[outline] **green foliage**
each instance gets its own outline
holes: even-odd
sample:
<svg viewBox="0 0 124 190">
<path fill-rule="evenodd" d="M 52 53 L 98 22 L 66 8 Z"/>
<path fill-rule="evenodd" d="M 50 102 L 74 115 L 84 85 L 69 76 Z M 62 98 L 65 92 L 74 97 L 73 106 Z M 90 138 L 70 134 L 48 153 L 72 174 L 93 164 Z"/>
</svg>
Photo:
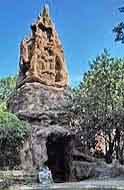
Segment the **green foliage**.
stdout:
<svg viewBox="0 0 124 190">
<path fill-rule="evenodd" d="M 15 165 L 19 165 L 20 162 L 19 151 L 23 144 L 25 140 L 29 137 L 30 133 L 30 129 L 29 125 L 26 124 L 28 123 L 25 123 L 19 120 L 14 114 L 6 112 L 0 111 L 0 152 L 1 150 L 0 157 L 0 161 L 1 159 L 0 166 L 2 168 L 6 166 L 13 168 Z"/>
<path fill-rule="evenodd" d="M 6 102 L 1 102 L 0 105 L 0 112 L 5 111 L 7 111 Z"/>
<path fill-rule="evenodd" d="M 116 37 L 115 36 L 115 41 L 119 41 L 123 43 L 124 43 L 124 22 L 120 22 L 117 26 L 114 27 L 113 32 L 114 32 Z M 124 13 L 124 7 L 120 7 L 119 10 L 121 13 Z"/>
<path fill-rule="evenodd" d="M 17 77 L 16 76 L 14 77 L 8 77 L 0 80 L 0 168 L 8 167 L 11 169 L 20 164 L 20 158 L 19 153 L 20 155 L 20 149 L 22 146 L 24 142 L 30 135 L 30 131 L 31 129 L 29 125 L 25 122 L 20 121 L 14 114 L 7 112 L 7 109 L 6 104 L 7 100 L 10 95 L 14 90 L 16 86 L 16 81 Z"/>
<path fill-rule="evenodd" d="M 8 112 L 4 112 L 0 111 L 0 141 L 1 143 L 1 138 L 4 139 L 6 139 L 6 143 L 11 144 L 13 144 L 15 146 L 19 145 L 20 146 L 22 145 L 26 137 L 28 137 L 30 129 L 30 127 L 25 123 L 21 121 L 13 114 Z"/>
<path fill-rule="evenodd" d="M 120 42 L 124 43 L 124 23 L 122 22 L 120 23 L 116 26 L 114 27 L 113 32 L 115 33 L 116 37 L 115 36 L 115 41 L 122 41 Z"/>
<path fill-rule="evenodd" d="M 105 49 L 104 52 L 94 60 L 90 63 L 90 67 L 89 72 L 85 73 L 84 77 L 79 86 L 79 87 L 73 90 L 73 97 L 71 101 L 70 106 L 68 106 L 70 127 L 77 132 L 80 136 L 82 141 L 82 145 L 87 153 L 91 147 L 95 148 L 95 136 L 97 132 L 101 130 L 107 142 L 106 143 L 107 148 L 106 149 L 106 155 L 107 159 L 109 153 L 109 159 L 110 161 L 112 156 L 115 150 L 116 154 L 116 158 L 122 160 L 124 147 L 124 129 L 123 125 L 124 121 L 124 60 L 111 57 Z M 116 132 L 113 134 L 113 130 Z M 116 136 L 118 132 L 118 137 Z"/>
<path fill-rule="evenodd" d="M 6 102 L 11 93 L 13 92 L 16 86 L 16 84 L 17 76 L 13 77 L 8 77 L 1 79 L 0 80 L 0 111 L 7 111 Z"/>
<path fill-rule="evenodd" d="M 87 108 L 90 107 L 90 111 L 92 110 L 98 113 L 104 110 L 104 112 L 115 110 L 119 110 L 124 108 L 124 61 L 123 59 L 119 59 L 113 58 L 110 56 L 106 50 L 105 49 L 103 53 L 94 60 L 93 59 L 93 63 L 90 64 L 90 70 L 86 73 L 85 74 L 82 82 L 80 83 L 79 90 L 85 101 L 84 103 L 87 104 Z"/>
<path fill-rule="evenodd" d="M 17 76 L 16 78 L 16 76 L 14 77 L 9 77 L 2 79 L 0 79 L 0 102 L 6 101 L 8 97 L 12 92 L 14 89 L 16 85 Z"/>
</svg>

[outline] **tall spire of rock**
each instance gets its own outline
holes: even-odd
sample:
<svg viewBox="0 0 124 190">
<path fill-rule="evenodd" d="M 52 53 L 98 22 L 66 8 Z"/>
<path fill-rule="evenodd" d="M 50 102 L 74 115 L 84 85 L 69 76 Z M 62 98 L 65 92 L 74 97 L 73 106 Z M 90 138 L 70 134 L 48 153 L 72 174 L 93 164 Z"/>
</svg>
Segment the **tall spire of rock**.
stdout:
<svg viewBox="0 0 124 190">
<path fill-rule="evenodd" d="M 50 9 L 48 4 L 45 4 L 43 8 L 43 10 L 40 14 L 38 18 L 38 21 L 36 22 L 40 22 L 42 20 L 45 22 L 50 22 L 51 24 L 52 21 L 50 15 Z"/>
<path fill-rule="evenodd" d="M 26 82 L 39 82 L 47 86 L 50 86 L 58 88 L 64 88 L 67 86 L 68 82 L 68 76 L 65 62 L 64 51 L 62 47 L 61 43 L 59 39 L 54 25 L 50 16 L 49 6 L 45 4 L 43 11 L 43 13 L 39 16 L 37 22 L 31 25 L 32 33 L 31 37 L 22 41 L 21 45 L 20 66 L 20 70 L 19 81 L 17 85 L 19 86 L 25 83 Z"/>
<path fill-rule="evenodd" d="M 45 4 L 43 11 L 42 17 L 50 17 L 50 13 L 49 6 L 48 4 Z"/>
<path fill-rule="evenodd" d="M 58 177 L 56 173 L 56 166 L 58 166 L 57 170 L 59 174 L 63 169 L 63 164 L 61 167 L 61 160 L 60 156 L 61 148 L 63 142 L 63 147 L 66 143 L 66 148 L 64 148 L 62 153 L 64 155 L 63 162 L 67 152 L 67 161 L 70 156 L 70 151 L 68 155 L 71 143 L 73 145 L 71 141 L 73 136 L 70 136 L 70 131 L 63 128 L 68 126 L 67 119 L 67 115 L 64 108 L 67 102 L 70 97 L 70 93 L 68 88 L 66 88 L 68 79 L 68 76 L 65 61 L 64 52 L 53 23 L 51 18 L 47 7 L 45 6 L 42 14 L 38 18 L 37 20 L 31 27 L 32 30 L 31 37 L 23 40 L 21 44 L 20 67 L 19 79 L 17 83 L 17 88 L 8 101 L 8 108 L 11 112 L 16 114 L 20 119 L 25 121 L 29 123 L 31 127 L 31 134 L 29 139 L 25 142 L 20 154 L 20 158 L 21 164 L 22 169 L 39 169 L 43 166 L 46 161 L 49 165 L 49 154 L 51 150 L 48 144 L 52 142 L 52 147 L 56 143 L 58 143 L 58 139 L 63 140 L 62 144 L 60 141 L 60 150 L 58 153 L 55 148 L 55 154 L 56 158 L 52 165 L 50 163 L 50 168 L 54 176 Z M 62 172 L 61 180 L 62 179 L 69 177 L 68 174 L 68 170 L 64 177 Z M 67 165 L 66 169 L 71 165 L 67 164 Z"/>
</svg>

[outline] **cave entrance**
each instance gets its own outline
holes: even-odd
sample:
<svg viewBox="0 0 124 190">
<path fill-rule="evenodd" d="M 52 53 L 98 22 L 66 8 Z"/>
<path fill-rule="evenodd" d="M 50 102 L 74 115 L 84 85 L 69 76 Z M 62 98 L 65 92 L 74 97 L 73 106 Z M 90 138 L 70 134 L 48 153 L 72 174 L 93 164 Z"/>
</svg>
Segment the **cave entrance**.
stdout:
<svg viewBox="0 0 124 190">
<path fill-rule="evenodd" d="M 55 135 L 50 135 L 48 138 L 47 145 L 47 149 L 48 159 L 47 164 L 52 173 L 53 178 L 54 182 L 63 182 L 68 181 L 69 171 L 69 163 L 67 162 L 68 158 L 67 149 L 67 143 L 68 143 L 66 138 L 62 137 L 55 137 Z"/>
</svg>

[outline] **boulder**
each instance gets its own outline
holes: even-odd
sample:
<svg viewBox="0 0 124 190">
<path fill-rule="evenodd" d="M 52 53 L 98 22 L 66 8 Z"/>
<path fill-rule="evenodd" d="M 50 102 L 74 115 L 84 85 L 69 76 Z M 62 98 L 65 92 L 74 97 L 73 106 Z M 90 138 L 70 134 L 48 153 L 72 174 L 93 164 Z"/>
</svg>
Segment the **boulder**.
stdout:
<svg viewBox="0 0 124 190">
<path fill-rule="evenodd" d="M 47 121 L 57 123 L 57 120 L 61 120 L 61 123 L 65 121 L 61 118 L 66 114 L 62 109 L 62 107 L 66 105 L 68 100 L 69 99 L 71 95 L 69 91 L 69 89 L 62 90 L 62 91 L 55 88 L 49 87 L 46 86 L 37 82 L 33 82 L 35 83 L 26 83 L 22 86 L 19 89 L 18 87 L 9 99 L 8 104 L 8 106 L 9 110 L 17 115 L 20 119 L 27 120 L 31 123 L 38 123 L 43 121 Z M 46 122 L 45 123 L 43 122 L 44 126 Z"/>
<path fill-rule="evenodd" d="M 70 179 L 73 181 L 82 181 L 82 180 L 91 178 L 92 179 L 103 179 L 120 178 L 124 178 L 124 166 L 116 162 L 118 161 L 111 163 L 113 164 L 107 164 L 102 160 L 101 159 L 93 162 L 81 161 L 73 161 L 72 163 L 71 174 Z"/>
</svg>

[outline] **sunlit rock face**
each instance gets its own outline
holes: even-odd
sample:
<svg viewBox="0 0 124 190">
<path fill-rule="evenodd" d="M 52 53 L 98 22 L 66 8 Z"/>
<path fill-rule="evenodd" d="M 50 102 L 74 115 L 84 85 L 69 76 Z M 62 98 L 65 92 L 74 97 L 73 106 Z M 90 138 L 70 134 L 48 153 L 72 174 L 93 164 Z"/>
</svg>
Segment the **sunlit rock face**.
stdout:
<svg viewBox="0 0 124 190">
<path fill-rule="evenodd" d="M 39 82 L 48 86 L 50 86 L 58 88 L 64 88 L 67 86 L 68 82 L 68 77 L 67 70 L 65 62 L 64 51 L 63 49 L 54 25 L 49 14 L 49 7 L 46 5 L 44 8 L 42 15 L 39 16 L 37 22 L 33 24 L 32 24 L 31 28 L 32 30 L 31 37 L 29 37 L 25 39 L 21 42 L 20 51 L 20 69 L 19 78 L 17 83 L 17 87 L 21 87 L 24 83 L 29 82 Z"/>
<path fill-rule="evenodd" d="M 8 104 L 9 110 L 17 115 L 19 119 L 26 121 L 30 124 L 32 132 L 31 133 L 31 137 L 24 144 L 21 151 L 20 150 L 21 168 L 25 170 L 34 169 L 39 170 L 47 161 L 47 164 L 52 173 L 54 181 L 69 181 L 69 172 L 70 156 L 73 145 L 73 135 L 68 127 L 68 121 L 67 114 L 64 108 L 68 103 L 68 99 L 72 97 L 68 86 L 68 76 L 65 62 L 64 53 L 63 49 L 49 14 L 49 10 L 47 6 L 44 6 L 43 14 L 39 16 L 37 22 L 32 25 L 32 33 L 30 38 L 23 40 L 21 44 L 20 67 L 19 77 L 17 83 L 17 87 L 15 91 L 9 99 Z"/>
</svg>

